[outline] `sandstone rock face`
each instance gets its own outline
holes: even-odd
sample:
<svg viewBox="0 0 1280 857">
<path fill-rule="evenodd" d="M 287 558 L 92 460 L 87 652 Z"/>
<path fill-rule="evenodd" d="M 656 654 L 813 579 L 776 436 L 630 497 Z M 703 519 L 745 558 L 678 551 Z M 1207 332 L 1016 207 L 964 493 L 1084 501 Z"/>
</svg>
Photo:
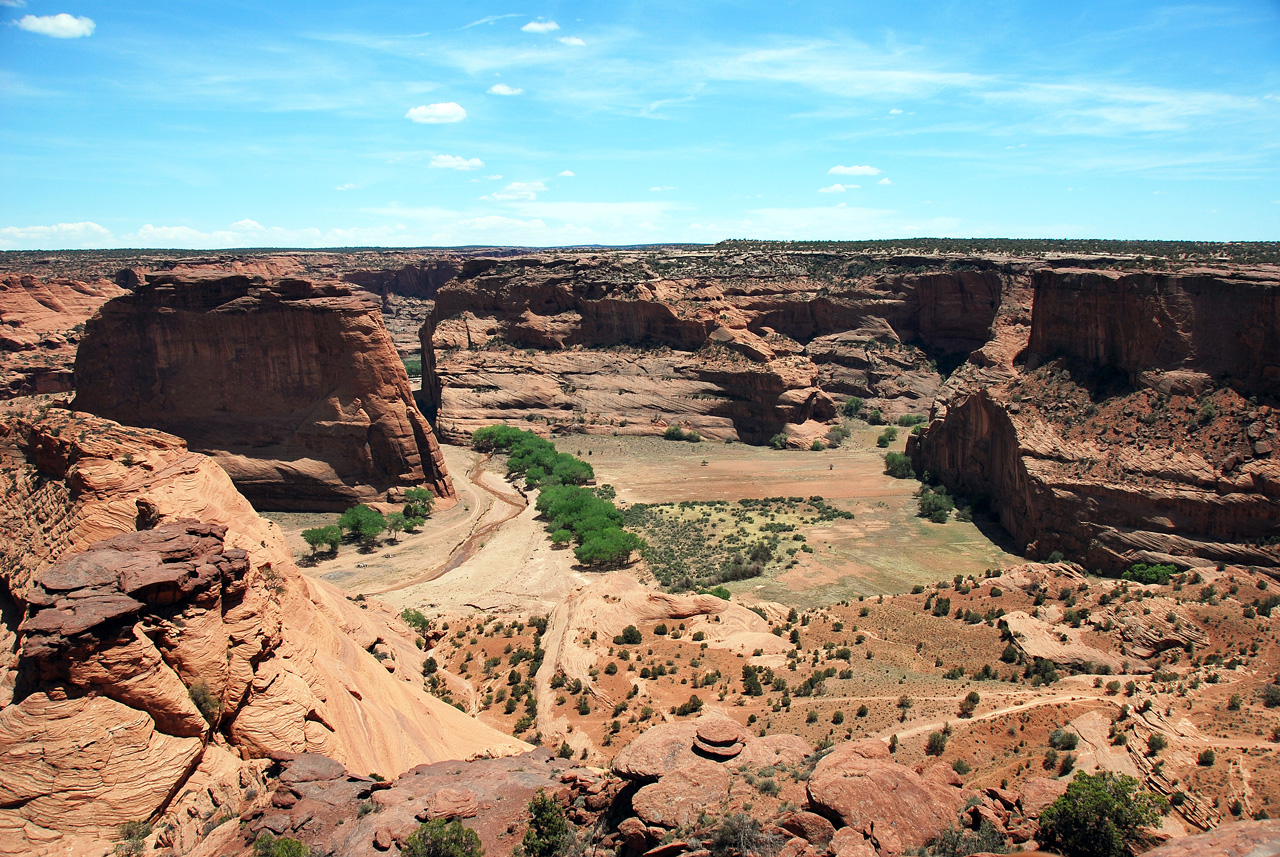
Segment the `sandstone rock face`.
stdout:
<svg viewBox="0 0 1280 857">
<path fill-rule="evenodd" d="M 1273 272 L 1193 270 L 1172 275 L 1069 269 L 1038 272 L 1035 278 L 1035 298 L 1030 349 L 1033 356 L 1042 359 L 1068 355 L 1098 366 L 1114 366 L 1128 374 L 1132 383 L 1138 383 L 1141 373 L 1182 371 L 1214 379 L 1227 378 L 1252 394 L 1280 395 L 1280 276 Z"/>
<path fill-rule="evenodd" d="M 374 305 L 343 283 L 314 284 L 298 278 L 208 274 L 201 276 L 157 275 L 137 284 L 133 291 L 106 304 L 90 321 L 76 359 L 77 407 L 124 423 L 160 428 L 185 438 L 192 449 L 211 455 L 230 475 L 242 493 L 261 509 L 335 509 L 372 499 L 389 487 L 427 483 L 442 500 L 452 499 L 453 490 L 431 428 L 415 407 L 408 380 Z"/>
<path fill-rule="evenodd" d="M 1007 276 L 988 263 L 982 270 L 862 275 L 859 261 L 837 256 L 705 252 L 684 254 L 662 263 L 624 252 L 568 258 L 551 255 L 464 260 L 454 280 L 440 285 L 421 333 L 424 370 L 422 405 L 445 437 L 459 438 L 478 425 L 529 418 L 595 432 L 656 433 L 677 422 L 711 437 L 761 443 L 797 424 L 828 421 L 836 414 L 829 393 L 858 395 L 895 413 L 922 410 L 942 380 L 926 353 L 965 355 L 986 342 Z"/>
<path fill-rule="evenodd" d="M 393 776 L 417 764 L 522 751 L 526 746 L 485 726 L 420 690 L 421 660 L 392 675 L 371 653 L 377 645 L 408 633 L 297 571 L 277 529 L 257 516 L 220 468 L 169 434 L 120 426 L 92 415 L 52 409 L 0 427 L 0 748 L 0 849 L 12 838 L 26 851 L 63 850 L 125 822 L 170 812 L 170 843 L 185 850 L 201 835 L 200 820 L 214 814 L 209 795 L 226 804 L 261 786 L 262 756 L 319 751 L 353 770 Z"/>
<path fill-rule="evenodd" d="M 124 289 L 105 279 L 86 282 L 71 278 L 43 278 L 30 275 L 0 275 L 0 398 L 69 391 L 74 383 L 71 368 L 84 324 L 106 301 L 125 293 Z"/>
<path fill-rule="evenodd" d="M 1263 857 L 1280 853 L 1280 820 L 1246 821 L 1227 824 L 1213 830 L 1180 839 L 1176 839 L 1145 853 L 1154 857 L 1238 857 Z"/>
<path fill-rule="evenodd" d="M 921 776 L 914 771 L 890 761 L 888 747 L 881 741 L 873 739 L 840 746 L 818 763 L 807 785 L 811 808 L 842 826 L 860 833 L 874 844 L 881 855 L 894 855 L 926 845 L 946 829 L 955 825 L 956 816 L 972 793 L 933 776 Z"/>
<path fill-rule="evenodd" d="M 1218 562 L 1269 567 L 1280 566 L 1280 553 L 1265 544 L 1280 532 L 1280 465 L 1273 455 L 1280 430 L 1274 377 L 1280 372 L 1280 276 L 1245 271 L 1159 275 L 1070 270 L 1038 272 L 1031 326 L 996 326 L 996 339 L 947 382 L 936 403 L 934 419 L 925 435 L 908 442 L 916 466 L 970 497 L 987 497 L 1002 524 L 1033 559 L 1058 551 L 1093 568 L 1120 570 L 1136 562 L 1171 562 L 1184 567 Z"/>
<path fill-rule="evenodd" d="M 549 751 L 540 750 L 513 757 L 418 766 L 389 782 L 377 782 L 341 768 L 324 767 L 323 775 L 310 774 L 302 780 L 293 773 L 296 767 L 316 768 L 307 755 L 285 758 L 271 806 L 246 813 L 240 843 L 245 849 L 260 832 L 300 839 L 316 853 L 348 857 L 367 857 L 396 850 L 422 822 L 439 817 L 455 819 L 476 831 L 487 854 L 511 854 L 525 832 L 529 800 L 540 790 L 568 805 L 573 820 L 581 825 L 594 820 L 598 814 L 572 808 L 576 799 L 608 793 L 618 785 L 616 780 L 553 758 Z"/>
</svg>

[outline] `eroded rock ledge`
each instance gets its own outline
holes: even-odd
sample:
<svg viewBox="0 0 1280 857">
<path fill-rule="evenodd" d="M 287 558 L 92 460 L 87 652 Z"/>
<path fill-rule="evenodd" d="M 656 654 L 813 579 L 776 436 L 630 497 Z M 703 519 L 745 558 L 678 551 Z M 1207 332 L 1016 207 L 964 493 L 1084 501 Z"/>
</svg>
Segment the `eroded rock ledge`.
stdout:
<svg viewBox="0 0 1280 857">
<path fill-rule="evenodd" d="M 106 303 L 89 322 L 76 358 L 77 407 L 127 424 L 155 427 L 184 437 L 192 449 L 210 455 L 229 473 L 240 491 L 260 509 L 337 509 L 374 498 L 389 487 L 428 484 L 439 498 L 451 501 L 454 491 L 430 425 L 416 409 L 405 370 L 385 330 L 377 306 L 367 294 L 337 282 L 318 283 L 287 277 L 208 272 L 133 277 L 134 291 Z"/>
</svg>

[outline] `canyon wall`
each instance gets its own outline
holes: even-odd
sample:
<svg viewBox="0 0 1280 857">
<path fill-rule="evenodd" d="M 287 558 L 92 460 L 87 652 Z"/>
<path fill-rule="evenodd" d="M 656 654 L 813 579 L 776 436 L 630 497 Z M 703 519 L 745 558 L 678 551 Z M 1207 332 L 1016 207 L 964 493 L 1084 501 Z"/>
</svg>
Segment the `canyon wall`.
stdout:
<svg viewBox="0 0 1280 857">
<path fill-rule="evenodd" d="M 990 503 L 1001 523 L 1031 557 L 1045 558 L 1055 551 L 1094 568 L 1117 572 L 1138 561 L 1171 562 L 1183 567 L 1219 563 L 1280 567 L 1280 465 L 1274 455 L 1280 445 L 1276 378 L 1280 376 L 1280 270 L 1206 270 L 1169 274 L 1066 269 L 1036 271 L 1030 327 L 997 325 L 993 342 L 949 381 L 936 402 L 933 423 L 908 446 L 917 468 L 968 498 Z"/>
<path fill-rule="evenodd" d="M 122 422 L 158 428 L 184 437 L 192 448 L 211 456 L 229 473 L 239 489 L 260 509 L 339 509 L 378 497 L 386 488 L 427 483 L 438 497 L 449 502 L 454 493 L 431 427 L 415 407 L 405 370 L 369 297 L 339 282 L 313 283 L 297 278 L 215 274 L 167 274 L 141 278 L 132 292 L 106 303 L 88 323 L 75 363 L 76 407 Z"/>
<path fill-rule="evenodd" d="M 407 627 L 377 602 L 354 603 L 333 587 L 299 573 L 277 527 L 259 518 L 220 468 L 170 434 L 120 425 L 91 415 L 55 409 L 13 418 L 0 427 L 0 764 L 0 853 L 94 853 L 69 843 L 93 841 L 123 822 L 163 815 L 170 823 L 168 841 L 189 848 L 219 805 L 261 785 L 267 757 L 306 752 L 325 754 L 354 771 L 394 776 L 418 764 L 523 751 L 526 747 L 423 692 L 422 658 Z"/>
<path fill-rule="evenodd" d="M 681 424 L 711 438 L 763 443 L 781 431 L 805 447 L 837 413 L 831 394 L 862 397 L 891 416 L 926 409 L 942 380 L 936 360 L 957 362 L 986 341 L 1005 286 L 1018 273 L 974 260 L 963 269 L 920 271 L 918 264 L 890 262 L 869 273 L 865 261 L 834 254 L 751 254 L 687 251 L 661 255 L 621 251 L 612 253 L 465 259 L 453 280 L 439 286 L 420 334 L 424 372 L 420 403 L 444 437 L 459 441 L 476 426 L 503 421 L 545 422 L 554 430 L 631 434 L 661 433 L 668 425 Z"/>
</svg>

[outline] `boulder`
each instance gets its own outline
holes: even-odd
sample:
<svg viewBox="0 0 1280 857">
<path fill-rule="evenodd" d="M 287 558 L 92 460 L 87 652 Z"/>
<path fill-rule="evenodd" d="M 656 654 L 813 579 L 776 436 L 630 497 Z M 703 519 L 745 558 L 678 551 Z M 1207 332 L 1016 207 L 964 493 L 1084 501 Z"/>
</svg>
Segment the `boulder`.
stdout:
<svg viewBox="0 0 1280 857">
<path fill-rule="evenodd" d="M 697 760 L 692 763 L 665 774 L 657 782 L 643 787 L 632 796 L 632 806 L 637 816 L 648 824 L 670 828 L 685 826 L 694 823 L 703 812 L 714 814 L 727 799 L 730 786 L 729 773 L 722 765 L 706 760 Z"/>
</svg>

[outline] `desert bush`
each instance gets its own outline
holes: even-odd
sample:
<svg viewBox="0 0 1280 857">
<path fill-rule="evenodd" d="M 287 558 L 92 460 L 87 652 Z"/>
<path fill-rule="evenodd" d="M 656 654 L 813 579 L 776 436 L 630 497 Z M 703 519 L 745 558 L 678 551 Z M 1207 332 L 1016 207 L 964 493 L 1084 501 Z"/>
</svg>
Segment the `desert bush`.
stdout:
<svg viewBox="0 0 1280 857">
<path fill-rule="evenodd" d="M 521 847 L 524 857 L 553 857 L 564 852 L 573 839 L 563 810 L 558 802 L 539 789 L 528 805 L 530 820 Z"/>
<path fill-rule="evenodd" d="M 759 821 L 744 813 L 734 813 L 723 818 L 721 822 L 714 832 L 707 846 L 716 857 L 729 857 L 729 855 L 759 855 L 759 857 L 771 857 L 782 845 L 781 838 L 764 830 Z"/>
<path fill-rule="evenodd" d="M 914 479 L 916 475 L 911 459 L 905 454 L 891 451 L 885 454 L 884 458 L 885 468 L 884 472 L 892 477 L 902 479 Z"/>
<path fill-rule="evenodd" d="M 1122 574 L 1123 579 L 1145 584 L 1152 584 L 1167 585 L 1171 576 L 1177 571 L 1176 566 L 1169 564 L 1147 564 L 1139 563 L 1132 566 Z"/>
<path fill-rule="evenodd" d="M 253 843 L 253 857 L 308 857 L 311 853 L 311 849 L 303 843 L 298 840 L 287 837 L 276 838 L 270 832 L 262 831 Z"/>
<path fill-rule="evenodd" d="M 366 544 L 374 542 L 379 534 L 383 532 L 387 527 L 385 518 L 381 513 L 364 504 L 360 504 L 346 510 L 338 519 L 337 525 L 347 531 L 350 536 L 357 539 Z"/>
<path fill-rule="evenodd" d="M 945 523 L 954 509 L 954 501 L 940 485 L 938 489 L 923 488 L 918 499 L 918 513 L 920 517 L 924 517 L 935 523 Z"/>
<path fill-rule="evenodd" d="M 931 732 L 926 742 L 925 751 L 927 755 L 934 756 L 940 756 L 945 750 L 947 742 L 947 736 L 942 732 Z"/>
<path fill-rule="evenodd" d="M 1003 854 L 1008 853 L 1008 843 L 1005 837 L 988 821 L 984 819 L 976 831 L 965 830 L 952 827 L 942 833 L 933 843 L 930 852 L 934 857 L 966 857 L 970 855 L 980 853 Z"/>
<path fill-rule="evenodd" d="M 446 821 L 440 817 L 422 824 L 407 838 L 400 852 L 401 857 L 482 857 L 484 852 L 478 834 L 457 821 Z"/>
<path fill-rule="evenodd" d="M 1103 771 L 1093 775 L 1080 772 L 1068 786 L 1066 793 L 1041 813 L 1039 840 L 1041 845 L 1069 857 L 1122 857 L 1131 853 L 1131 846 L 1139 842 L 1142 828 L 1153 826 L 1168 809 L 1164 798 L 1139 789 L 1139 781 L 1130 776 Z"/>
<path fill-rule="evenodd" d="M 878 447 L 885 448 L 897 439 L 897 429 L 894 427 L 888 427 L 879 435 L 876 442 Z"/>
</svg>

